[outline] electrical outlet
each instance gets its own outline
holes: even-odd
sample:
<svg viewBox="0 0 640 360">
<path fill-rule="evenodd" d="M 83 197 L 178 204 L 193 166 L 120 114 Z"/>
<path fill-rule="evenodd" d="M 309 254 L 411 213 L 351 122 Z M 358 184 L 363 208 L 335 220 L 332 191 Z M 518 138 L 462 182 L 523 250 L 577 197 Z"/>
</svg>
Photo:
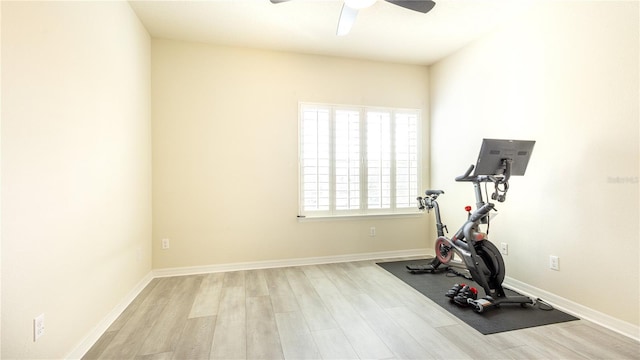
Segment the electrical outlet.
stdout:
<svg viewBox="0 0 640 360">
<path fill-rule="evenodd" d="M 558 256 L 550 255 L 549 260 L 549 265 L 550 269 L 559 271 L 559 260 Z"/>
<path fill-rule="evenodd" d="M 168 238 L 164 238 L 163 240 L 162 238 L 162 249 L 169 249 L 170 247 L 170 243 Z"/>
<path fill-rule="evenodd" d="M 508 255 L 508 244 L 503 242 L 502 244 L 501 242 L 501 246 L 500 251 L 503 255 Z"/>
<path fill-rule="evenodd" d="M 40 315 L 35 318 L 34 317 L 33 324 L 34 338 L 34 342 L 44 335 L 45 328 L 44 321 L 44 314 L 40 314 Z"/>
<path fill-rule="evenodd" d="M 374 227 L 370 227 L 370 237 L 375 237 L 376 235 L 376 228 Z"/>
</svg>

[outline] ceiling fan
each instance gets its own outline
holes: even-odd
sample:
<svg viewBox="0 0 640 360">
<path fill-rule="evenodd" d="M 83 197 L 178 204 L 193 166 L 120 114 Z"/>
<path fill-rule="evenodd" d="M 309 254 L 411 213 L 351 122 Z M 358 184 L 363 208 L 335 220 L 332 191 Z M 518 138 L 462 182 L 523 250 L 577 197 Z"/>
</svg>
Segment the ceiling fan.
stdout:
<svg viewBox="0 0 640 360">
<path fill-rule="evenodd" d="M 338 22 L 337 33 L 338 36 L 342 36 L 348 34 L 352 27 L 358 14 L 359 10 L 372 6 L 377 0 L 344 0 L 344 2 Z M 415 11 L 423 13 L 427 13 L 435 6 L 435 2 L 431 0 L 383 0 L 385 1 L 398 6 Z M 272 4 L 277 4 L 285 2 L 290 0 L 270 0 Z"/>
</svg>

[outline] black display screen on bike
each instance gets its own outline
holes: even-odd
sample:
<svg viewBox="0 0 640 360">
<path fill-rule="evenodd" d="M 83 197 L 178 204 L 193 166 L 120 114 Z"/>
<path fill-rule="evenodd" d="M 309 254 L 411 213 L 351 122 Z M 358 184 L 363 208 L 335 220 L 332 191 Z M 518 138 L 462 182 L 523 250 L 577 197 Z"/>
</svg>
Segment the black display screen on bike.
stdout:
<svg viewBox="0 0 640 360">
<path fill-rule="evenodd" d="M 520 176 L 524 175 L 536 141 L 526 140 L 483 139 L 481 148 L 475 168 L 474 176 L 485 175 L 505 175 L 506 165 L 506 160 L 511 159 L 510 175 Z"/>
</svg>

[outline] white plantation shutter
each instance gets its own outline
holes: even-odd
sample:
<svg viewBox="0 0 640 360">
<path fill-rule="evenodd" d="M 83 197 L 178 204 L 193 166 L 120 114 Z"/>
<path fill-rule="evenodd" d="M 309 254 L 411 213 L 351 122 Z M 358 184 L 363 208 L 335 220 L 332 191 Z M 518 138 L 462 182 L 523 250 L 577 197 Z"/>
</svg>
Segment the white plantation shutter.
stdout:
<svg viewBox="0 0 640 360">
<path fill-rule="evenodd" d="M 387 112 L 372 111 L 367 113 L 367 134 L 366 138 L 367 144 L 367 207 L 370 209 L 389 209 L 391 205 L 391 114 Z"/>
<path fill-rule="evenodd" d="M 335 161 L 335 206 L 336 210 L 356 210 L 360 208 L 360 116 L 359 111 L 346 110 L 335 110 Z"/>
<path fill-rule="evenodd" d="M 420 118 L 418 110 L 374 109 L 300 103 L 300 216 L 328 216 L 407 213 L 417 212 L 415 200 L 420 186 L 420 138 L 419 134 Z"/>
<path fill-rule="evenodd" d="M 329 211 L 330 207 L 330 163 L 331 159 L 330 152 L 330 134 L 329 109 L 316 108 L 304 111 L 301 123 L 301 138 L 302 142 L 301 153 L 301 164 L 303 211 Z"/>
<path fill-rule="evenodd" d="M 418 180 L 419 176 L 418 157 L 418 119 L 417 114 L 405 113 L 398 113 L 395 118 L 395 172 L 396 208 L 403 208 L 414 207 L 418 191 Z"/>
</svg>

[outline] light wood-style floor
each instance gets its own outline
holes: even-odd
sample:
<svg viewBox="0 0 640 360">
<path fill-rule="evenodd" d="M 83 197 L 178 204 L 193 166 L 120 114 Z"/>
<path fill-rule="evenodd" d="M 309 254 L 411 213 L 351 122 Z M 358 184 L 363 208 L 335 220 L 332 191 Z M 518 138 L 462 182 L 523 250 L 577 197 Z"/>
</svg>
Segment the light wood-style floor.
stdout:
<svg viewBox="0 0 640 360">
<path fill-rule="evenodd" d="M 208 274 L 154 279 L 85 355 L 84 359 L 640 359 L 640 343 L 583 320 L 490 335 L 480 334 L 416 291 L 370 261 Z"/>
</svg>

